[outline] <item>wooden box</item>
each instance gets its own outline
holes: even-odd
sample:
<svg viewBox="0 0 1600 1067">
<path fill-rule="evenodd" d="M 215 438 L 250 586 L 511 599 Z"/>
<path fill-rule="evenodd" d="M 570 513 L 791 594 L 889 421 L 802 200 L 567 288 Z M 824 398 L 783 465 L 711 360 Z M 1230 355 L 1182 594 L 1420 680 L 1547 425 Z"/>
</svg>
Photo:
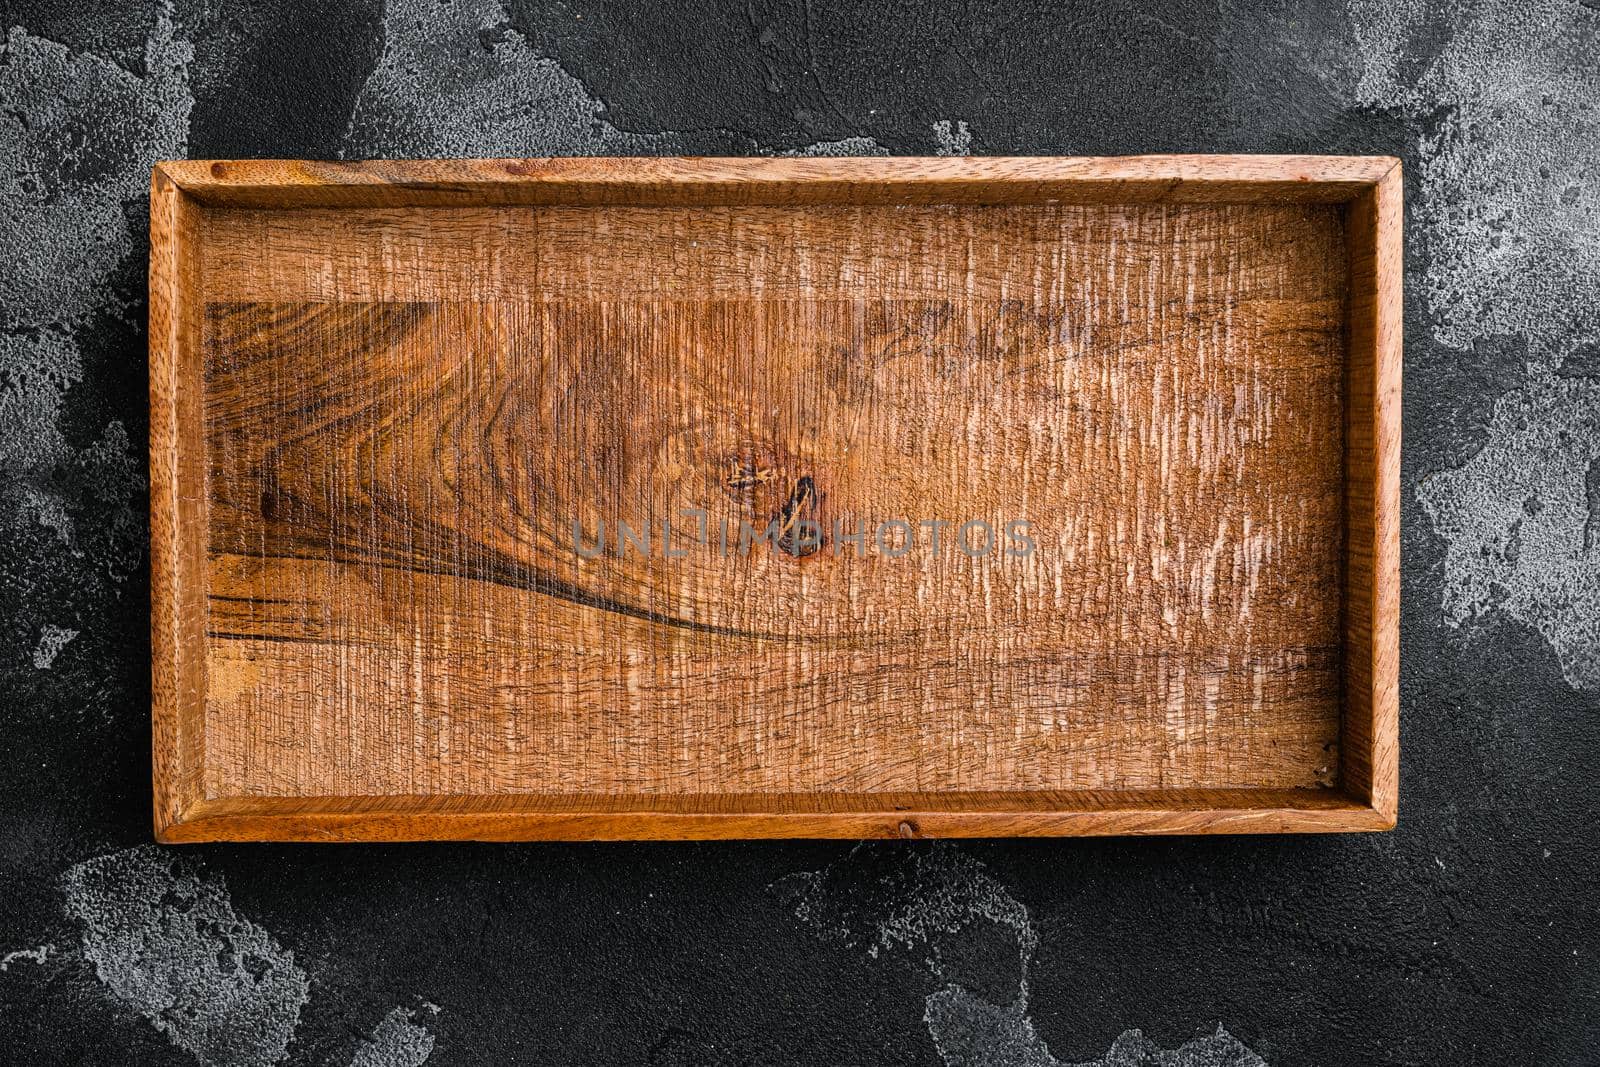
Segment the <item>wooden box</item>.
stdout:
<svg viewBox="0 0 1600 1067">
<path fill-rule="evenodd" d="M 1396 820 L 1401 290 L 1401 170 L 1390 157 L 1152 157 L 1109 159 L 684 159 L 162 163 L 153 174 L 150 314 L 155 824 L 162 841 L 957 836 L 1379 830 Z"/>
</svg>

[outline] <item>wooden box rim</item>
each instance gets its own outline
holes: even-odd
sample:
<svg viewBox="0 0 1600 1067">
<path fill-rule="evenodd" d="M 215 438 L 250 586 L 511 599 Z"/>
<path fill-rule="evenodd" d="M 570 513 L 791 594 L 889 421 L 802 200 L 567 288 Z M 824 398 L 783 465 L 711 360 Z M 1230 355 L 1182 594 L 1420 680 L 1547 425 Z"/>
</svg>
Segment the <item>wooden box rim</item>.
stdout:
<svg viewBox="0 0 1600 1067">
<path fill-rule="evenodd" d="M 875 158 L 583 158 L 329 162 L 263 160 L 162 162 L 153 168 L 149 281 L 152 661 L 152 740 L 155 836 L 159 841 L 632 840 L 642 839 L 950 837 L 1369 831 L 1393 828 L 1398 810 L 1399 501 L 1402 305 L 1402 180 L 1399 160 L 1385 156 L 1174 155 L 1125 157 Z M 205 675 L 205 493 L 201 402 L 183 370 L 198 347 L 196 228 L 210 207 L 268 208 L 436 206 L 1179 203 L 1307 202 L 1342 205 L 1351 281 L 1347 308 L 1345 664 L 1340 786 L 1329 790 L 1080 791 L 1024 793 L 342 797 L 251 798 L 203 794 Z"/>
</svg>

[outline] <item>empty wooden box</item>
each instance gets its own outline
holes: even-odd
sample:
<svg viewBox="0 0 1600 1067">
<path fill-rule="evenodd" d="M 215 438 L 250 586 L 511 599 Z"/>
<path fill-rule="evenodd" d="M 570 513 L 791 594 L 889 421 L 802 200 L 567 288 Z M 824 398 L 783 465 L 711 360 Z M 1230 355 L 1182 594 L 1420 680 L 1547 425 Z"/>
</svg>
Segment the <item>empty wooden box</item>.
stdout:
<svg viewBox="0 0 1600 1067">
<path fill-rule="evenodd" d="M 358 163 L 176 162 L 156 167 L 151 202 L 151 450 L 156 834 L 163 841 L 937 836 L 1377 830 L 1396 820 L 1402 181 L 1393 158 L 1152 157 L 1115 159 L 585 159 Z"/>
</svg>

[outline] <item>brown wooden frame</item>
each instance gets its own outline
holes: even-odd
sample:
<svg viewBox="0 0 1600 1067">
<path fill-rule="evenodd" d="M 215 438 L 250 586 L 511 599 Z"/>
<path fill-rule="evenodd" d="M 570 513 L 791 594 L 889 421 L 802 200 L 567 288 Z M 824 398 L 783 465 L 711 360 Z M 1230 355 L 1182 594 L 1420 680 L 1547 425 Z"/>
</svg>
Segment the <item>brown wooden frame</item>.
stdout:
<svg viewBox="0 0 1600 1067">
<path fill-rule="evenodd" d="M 226 840 L 580 839 L 1082 835 L 1383 830 L 1396 824 L 1398 766 L 1399 477 L 1401 398 L 1402 183 L 1399 161 L 1386 157 L 1252 156 L 1157 156 L 1124 158 L 858 159 L 580 159 L 334 163 L 243 161 L 161 163 L 154 169 L 151 200 L 150 349 L 154 815 L 157 840 L 173 842 Z M 250 798 L 204 795 L 206 467 L 199 380 L 197 224 L 213 207 L 349 207 L 382 205 L 1076 203 L 1179 202 L 1313 202 L 1342 204 L 1349 260 L 1345 481 L 1346 559 L 1343 737 L 1338 790 L 1194 790 L 1123 792 L 701 796 Z"/>
</svg>

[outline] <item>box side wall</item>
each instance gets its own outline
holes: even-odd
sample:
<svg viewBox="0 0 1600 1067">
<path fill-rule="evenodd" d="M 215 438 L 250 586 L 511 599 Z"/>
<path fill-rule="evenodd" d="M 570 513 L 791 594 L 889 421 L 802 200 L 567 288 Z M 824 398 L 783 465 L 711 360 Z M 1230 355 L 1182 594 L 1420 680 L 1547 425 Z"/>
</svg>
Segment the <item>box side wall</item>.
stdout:
<svg viewBox="0 0 1600 1067">
<path fill-rule="evenodd" d="M 1346 414 L 1346 523 L 1344 711 L 1341 784 L 1352 797 L 1365 802 L 1392 821 L 1397 813 L 1398 743 L 1399 475 L 1401 441 L 1402 225 L 1402 181 L 1398 164 L 1373 190 L 1347 207 L 1346 220 L 1350 265 Z"/>
<path fill-rule="evenodd" d="M 203 715 L 206 687 L 204 615 L 205 513 L 201 368 L 194 294 L 198 293 L 200 207 L 157 167 L 152 177 L 149 336 L 152 686 L 152 750 L 155 828 L 158 839 L 202 797 L 204 753 Z"/>
<path fill-rule="evenodd" d="M 360 810 L 357 798 L 223 798 L 196 805 L 166 839 L 177 842 L 270 840 L 336 842 L 431 840 L 698 840 L 784 838 L 945 838 L 1346 832 L 1384 829 L 1385 816 L 1327 790 L 1179 790 L 1156 792 L 1072 792 L 898 797 L 892 806 L 883 797 L 864 795 L 673 798 L 622 796 L 595 798 L 519 798 L 511 805 L 506 797 L 390 798 L 373 810 Z"/>
<path fill-rule="evenodd" d="M 921 204 L 1169 202 L 1345 202 L 1363 193 L 1394 161 L 1383 157 L 1236 155 L 1164 155 L 1124 157 L 851 158 L 819 159 L 675 158 L 438 160 L 335 162 L 282 160 L 184 161 L 164 165 L 184 188 L 205 205 L 245 207 L 614 204 L 694 206 L 772 204 Z"/>
</svg>

